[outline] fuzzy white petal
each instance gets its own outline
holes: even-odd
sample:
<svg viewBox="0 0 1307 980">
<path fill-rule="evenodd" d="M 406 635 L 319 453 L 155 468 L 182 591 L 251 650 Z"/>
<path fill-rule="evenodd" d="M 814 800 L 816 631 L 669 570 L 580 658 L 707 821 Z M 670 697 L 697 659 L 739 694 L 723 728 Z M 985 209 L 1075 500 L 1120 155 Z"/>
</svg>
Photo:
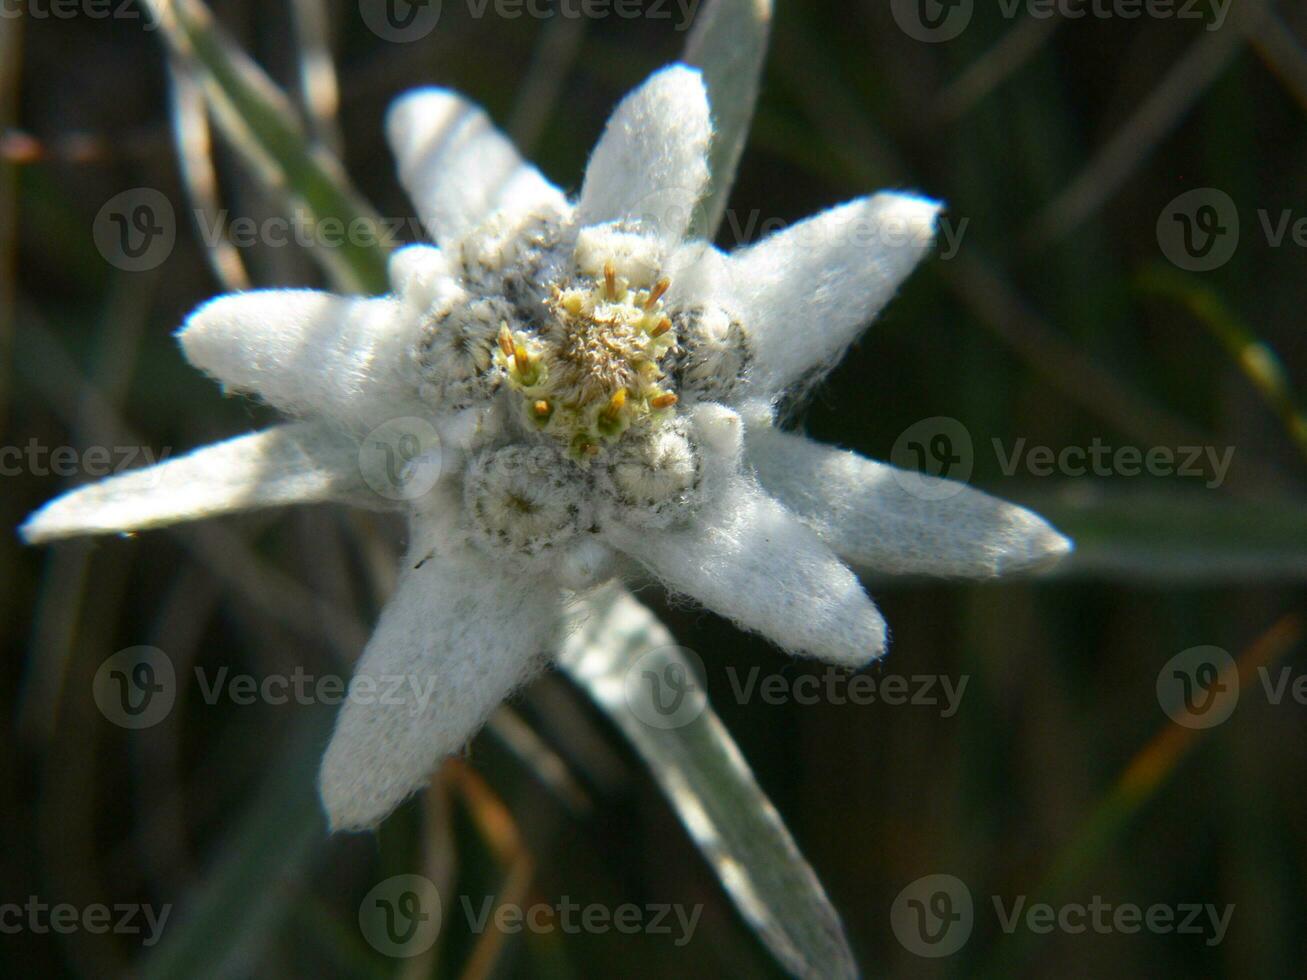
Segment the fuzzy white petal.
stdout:
<svg viewBox="0 0 1307 980">
<path fill-rule="evenodd" d="M 74 490 L 49 502 L 31 516 L 19 531 L 27 542 L 36 543 L 82 535 L 130 532 L 258 508 L 325 501 L 339 501 L 383 510 L 393 503 L 370 490 L 360 474 L 357 444 L 319 423 L 292 423 L 234 438 L 152 466 L 127 472 Z"/>
<path fill-rule="evenodd" d="M 744 424 L 740 415 L 731 409 L 717 403 L 705 403 L 694 408 L 691 413 L 694 429 L 700 443 L 708 453 L 706 469 L 719 480 L 738 474 L 743 450 Z"/>
<path fill-rule="evenodd" d="M 644 563 L 669 589 L 689 596 L 745 628 L 757 631 L 788 651 L 848 666 L 862 666 L 885 652 L 887 625 L 852 573 L 810 529 L 752 483 L 738 477 L 722 488 L 721 498 L 690 527 L 647 536 L 615 526 L 606 533 L 616 545 Z"/>
<path fill-rule="evenodd" d="M 730 256 L 735 301 L 752 338 L 756 359 L 754 380 L 762 390 L 775 393 L 810 375 L 821 375 L 838 361 L 931 247 L 939 203 L 904 194 L 882 193 L 838 206 L 790 227 Z"/>
<path fill-rule="evenodd" d="M 833 449 L 797 435 L 751 426 L 746 434 L 746 453 L 764 487 L 814 528 L 833 549 L 855 566 L 882 573 L 983 578 L 1049 566 L 1071 551 L 1072 543 L 1036 514 L 959 483 L 916 474 L 901 482 L 902 471 L 851 452 Z"/>
<path fill-rule="evenodd" d="M 723 300 L 728 301 L 735 294 L 734 283 L 735 269 L 726 254 L 710 244 L 702 241 L 689 241 L 677 248 L 668 258 L 662 270 L 671 283 L 667 296 L 668 305 L 691 306 Z"/>
<path fill-rule="evenodd" d="M 616 221 L 633 223 L 661 238 L 669 247 L 681 239 L 689 226 L 693 210 L 708 182 L 707 152 L 711 136 L 711 124 L 706 92 L 699 71 L 677 64 L 656 73 L 618 105 L 590 159 L 577 208 L 577 224 L 584 226 Z"/>
<path fill-rule="evenodd" d="M 388 276 L 393 294 L 401 298 L 419 315 L 423 314 L 444 297 L 456 293 L 458 288 L 457 280 L 450 273 L 449 264 L 444 253 L 431 245 L 416 244 L 403 247 L 392 253 L 388 263 Z"/>
<path fill-rule="evenodd" d="M 349 426 L 369 428 L 389 420 L 421 412 L 413 352 L 421 324 L 397 298 L 346 298 L 309 290 L 267 290 L 221 296 L 196 310 L 177 334 L 186 357 L 194 365 L 215 377 L 228 391 L 256 395 L 291 416 L 320 415 Z"/>
<path fill-rule="evenodd" d="M 320 771 L 319 790 L 333 830 L 373 827 L 424 783 L 445 757 L 461 749 L 498 705 L 528 678 L 552 648 L 561 620 L 561 593 L 542 582 L 509 577 L 499 568 L 465 551 L 422 559 L 420 546 L 411 552 L 395 592 L 357 666 Z"/>
<path fill-rule="evenodd" d="M 441 246 L 449 246 L 495 211 L 563 211 L 567 206 L 563 195 L 535 167 L 523 161 L 509 139 L 499 131 L 481 108 L 452 91 L 438 88 L 423 88 L 404 94 L 392 104 L 387 117 L 387 134 L 398 163 L 400 177 L 429 233 Z"/>
</svg>

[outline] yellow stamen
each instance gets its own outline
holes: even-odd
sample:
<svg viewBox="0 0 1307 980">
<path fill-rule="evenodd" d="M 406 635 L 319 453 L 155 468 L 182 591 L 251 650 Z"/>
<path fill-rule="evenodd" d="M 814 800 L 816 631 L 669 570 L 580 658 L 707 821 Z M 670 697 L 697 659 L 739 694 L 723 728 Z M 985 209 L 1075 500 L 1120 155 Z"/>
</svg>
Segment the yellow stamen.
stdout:
<svg viewBox="0 0 1307 980">
<path fill-rule="evenodd" d="M 650 332 L 650 336 L 656 338 L 668 332 L 672 327 L 672 321 L 668 318 L 664 316 Z"/>
<path fill-rule="evenodd" d="M 670 279 L 666 277 L 661 277 L 654 285 L 650 291 L 649 295 L 644 304 L 645 310 L 651 310 L 662 296 L 665 294 L 670 286 Z"/>
</svg>

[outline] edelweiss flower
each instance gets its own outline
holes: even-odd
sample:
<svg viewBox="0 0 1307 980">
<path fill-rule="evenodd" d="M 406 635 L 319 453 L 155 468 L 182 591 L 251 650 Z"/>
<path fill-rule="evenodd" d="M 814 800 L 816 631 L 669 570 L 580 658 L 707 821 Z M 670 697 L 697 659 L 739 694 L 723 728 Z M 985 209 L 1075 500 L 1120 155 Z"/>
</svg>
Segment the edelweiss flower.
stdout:
<svg viewBox="0 0 1307 980">
<path fill-rule="evenodd" d="M 390 705 L 348 698 L 323 763 L 319 788 L 335 828 L 372 826 L 418 787 L 557 646 L 566 602 L 617 574 L 645 573 L 792 652 L 856 668 L 885 651 L 886 624 L 845 562 L 877 572 L 983 577 L 1041 565 L 1067 552 L 1070 544 L 1034 514 L 961 486 L 920 494 L 892 468 L 776 429 L 774 407 L 786 392 L 812 383 L 836 362 L 929 248 L 940 205 L 911 195 L 882 194 L 850 202 L 729 255 L 685 236 L 708 179 L 709 105 L 698 72 L 674 65 L 657 73 L 619 105 L 591 158 L 579 197 L 572 203 L 520 157 L 480 110 L 448 90 L 424 89 L 400 98 L 387 120 L 402 179 L 438 246 L 406 247 L 390 262 L 391 296 L 348 299 L 310 291 L 270 291 L 220 297 L 199 309 L 178 334 L 186 357 L 233 392 L 256 395 L 299 421 L 202 449 L 190 455 L 81 489 L 46 505 L 22 529 L 29 541 L 133 530 L 248 508 L 326 500 L 408 510 L 411 540 L 397 589 L 359 663 L 353 684 L 398 677 L 437 678 L 433 696 Z M 376 492 L 366 461 L 374 451 L 406 466 L 397 493 Z"/>
</svg>

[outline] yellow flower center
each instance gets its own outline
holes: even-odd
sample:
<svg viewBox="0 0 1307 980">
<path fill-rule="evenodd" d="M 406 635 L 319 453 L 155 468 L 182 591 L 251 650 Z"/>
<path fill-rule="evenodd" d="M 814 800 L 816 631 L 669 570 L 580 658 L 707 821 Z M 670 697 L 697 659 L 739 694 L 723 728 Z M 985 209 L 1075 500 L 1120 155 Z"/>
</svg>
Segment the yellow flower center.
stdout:
<svg viewBox="0 0 1307 980">
<path fill-rule="evenodd" d="M 668 387 L 660 362 L 677 342 L 671 319 L 664 313 L 662 299 L 670 284 L 666 277 L 638 290 L 617 274 L 612 261 L 603 265 L 602 277 L 583 277 L 563 290 L 555 287 L 548 302 L 549 315 L 539 333 L 512 332 L 505 322 L 499 332 L 496 362 L 522 399 L 522 409 L 529 422 L 566 445 L 575 459 L 597 455 L 604 445 L 621 437 L 631 426 L 658 422 L 676 403 L 677 397 Z"/>
</svg>

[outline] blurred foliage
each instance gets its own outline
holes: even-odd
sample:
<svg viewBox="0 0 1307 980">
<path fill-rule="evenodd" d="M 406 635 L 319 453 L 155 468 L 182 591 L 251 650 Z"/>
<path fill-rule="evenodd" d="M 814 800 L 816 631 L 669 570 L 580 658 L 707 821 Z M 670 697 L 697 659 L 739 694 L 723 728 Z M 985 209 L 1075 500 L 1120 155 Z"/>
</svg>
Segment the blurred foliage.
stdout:
<svg viewBox="0 0 1307 980">
<path fill-rule="evenodd" d="M 882 2 L 788 2 L 778 10 L 760 106 L 719 242 L 731 246 L 870 188 L 912 187 L 947 201 L 961 247 L 928 263 L 798 419 L 811 434 L 883 458 L 909 424 L 936 415 L 962 420 L 976 448 L 973 482 L 1015 500 L 1036 501 L 1082 539 L 1083 560 L 1057 579 L 986 586 L 874 583 L 895 638 L 882 674 L 965 677 L 968 688 L 955 716 L 930 706 L 740 703 L 732 684 L 747 672 L 823 675 L 705 613 L 648 597 L 678 640 L 704 658 L 710 697 L 824 884 L 869 975 L 970 974 L 1000 962 L 1029 975 L 1301 976 L 1306 958 L 1307 818 L 1303 803 L 1305 705 L 1271 702 L 1253 679 L 1230 722 L 1198 735 L 1121 815 L 1121 774 L 1172 727 L 1154 694 L 1159 670 L 1181 649 L 1211 643 L 1239 655 L 1302 603 L 1307 551 L 1296 396 L 1306 376 L 1304 249 L 1261 231 L 1307 201 L 1307 15 L 1300 5 L 1243 3 L 1218 32 L 1187 19 L 1035 18 L 978 3 L 968 29 L 946 44 L 914 41 Z M 401 526 L 325 507 L 39 551 L 6 539 L 0 593 L 11 651 L 0 684 L 13 726 L 1 758 L 8 787 L 0 901 L 173 904 L 166 944 L 143 951 L 138 936 L 6 934 L 0 959 L 8 974 L 102 976 L 140 967 L 159 975 L 769 976 L 777 969 L 737 915 L 634 752 L 562 676 L 545 676 L 457 763 L 373 837 L 324 838 L 309 791 L 328 718 L 311 706 L 206 704 L 192 687 L 163 725 L 135 734 L 106 723 L 89 695 L 95 669 L 113 651 L 144 642 L 167 650 L 180 671 L 343 673 L 389 588 Z M 162 39 L 137 19 L 0 18 L 0 333 L 3 446 L 145 446 L 177 452 L 265 421 L 265 409 L 218 393 L 181 360 L 170 334 L 191 307 L 218 291 L 174 150 L 174 106 Z M 309 9 L 319 8 L 339 75 L 338 112 L 307 95 L 307 132 L 343 134 L 343 168 L 380 215 L 408 215 L 379 127 L 388 99 L 417 83 L 451 84 L 485 104 L 553 180 L 572 189 L 613 102 L 684 46 L 677 16 L 580 20 L 472 15 L 479 6 L 445 0 L 437 31 L 410 45 L 378 39 L 353 3 L 259 3 L 215 2 L 216 17 L 281 87 L 300 96 Z M 658 935 L 475 935 L 449 924 L 433 957 L 387 961 L 361 940 L 358 903 L 382 877 L 418 870 L 462 895 L 516 894 L 521 902 L 704 904 L 700 927 L 683 948 Z M 1231 930 L 1219 946 L 1176 934 L 1025 936 L 1017 957 L 989 897 L 1039 896 L 1050 872 L 1069 901 L 1234 903 Z M 1023 439 L 1031 446 L 1235 447 L 1228 478 L 1005 475 L 1000 455 Z M 97 255 L 90 230 L 106 200 L 141 185 L 162 189 L 182 216 L 177 249 L 156 273 L 121 274 Z M 1232 260 L 1213 272 L 1159 276 L 1158 216 L 1181 192 L 1219 187 L 1239 206 L 1243 232 Z M 891 929 L 890 907 L 902 887 L 930 872 L 957 875 L 976 896 L 977 930 L 960 954 L 933 964 L 903 949 Z M 216 138 L 217 200 L 236 217 L 279 214 L 278 195 Z M 299 249 L 256 247 L 239 256 L 253 284 L 323 283 L 316 263 Z M 11 527 L 67 482 L 32 469 L 6 479 L 5 518 Z M 1274 356 L 1275 373 L 1250 374 L 1238 353 L 1251 343 Z M 1307 669 L 1300 641 L 1275 651 L 1295 674 Z"/>
</svg>

